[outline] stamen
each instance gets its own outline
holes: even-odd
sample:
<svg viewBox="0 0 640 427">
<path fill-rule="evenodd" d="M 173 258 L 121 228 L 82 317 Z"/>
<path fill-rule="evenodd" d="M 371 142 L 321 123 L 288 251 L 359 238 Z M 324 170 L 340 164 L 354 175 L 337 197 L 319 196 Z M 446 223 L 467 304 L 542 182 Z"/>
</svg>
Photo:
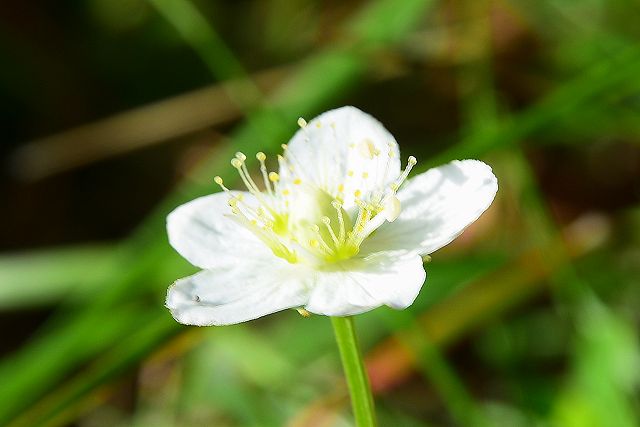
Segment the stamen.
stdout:
<svg viewBox="0 0 640 427">
<path fill-rule="evenodd" d="M 314 224 L 311 226 L 311 230 L 317 235 L 317 240 L 322 247 L 329 255 L 333 255 L 335 253 L 334 252 L 324 240 L 320 232 L 320 229 L 318 225 Z"/>
<path fill-rule="evenodd" d="M 326 216 L 325 216 L 321 218 L 321 220 L 325 225 L 328 230 L 331 237 L 334 243 L 335 247 L 339 247 L 339 241 L 334 232 L 330 224 L 330 218 Z"/>
<path fill-rule="evenodd" d="M 300 128 L 305 128 L 307 126 L 307 122 L 304 118 L 300 117 L 299 119 L 298 117 L 297 123 Z"/>
<path fill-rule="evenodd" d="M 224 185 L 224 183 L 223 179 L 219 176 L 215 176 L 214 178 L 214 182 L 222 188 L 222 190 L 228 193 L 231 191 Z"/>
<path fill-rule="evenodd" d="M 417 160 L 414 156 L 410 156 L 408 159 L 407 165 L 405 169 L 401 175 L 396 182 L 391 185 L 391 189 L 395 192 L 397 191 L 406 179 L 414 165 L 417 164 Z"/>
<path fill-rule="evenodd" d="M 252 181 L 249 181 L 243 167 L 243 161 L 236 157 L 231 160 L 231 165 L 238 170 L 238 172 L 243 182 L 249 191 L 256 196 L 260 193 L 258 189 Z"/>
<path fill-rule="evenodd" d="M 267 172 L 267 169 L 265 164 L 266 156 L 263 152 L 259 152 L 255 155 L 260 164 L 260 170 L 263 177 L 264 184 L 267 191 L 270 196 L 273 196 L 273 193 L 270 182 Z"/>
<path fill-rule="evenodd" d="M 245 159 L 246 161 L 246 156 L 243 155 L 245 154 L 239 153 L 235 155 L 241 154 L 243 157 L 241 165 L 242 169 L 245 174 L 246 178 L 251 184 L 255 190 L 257 194 L 255 195 L 261 194 L 261 192 L 258 187 L 253 180 L 246 166 Z"/>
<path fill-rule="evenodd" d="M 344 244 L 345 234 L 345 227 L 344 220 L 342 212 L 342 206 L 340 202 L 336 200 L 334 200 L 333 202 L 332 200 L 332 205 L 337 212 L 337 215 L 339 223 L 339 241 Z"/>
</svg>

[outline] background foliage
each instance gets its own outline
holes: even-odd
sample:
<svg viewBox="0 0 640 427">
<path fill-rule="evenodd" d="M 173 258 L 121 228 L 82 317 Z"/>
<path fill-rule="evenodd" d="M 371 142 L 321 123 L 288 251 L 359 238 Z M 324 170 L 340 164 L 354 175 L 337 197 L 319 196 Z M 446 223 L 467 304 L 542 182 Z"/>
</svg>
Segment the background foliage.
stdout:
<svg viewBox="0 0 640 427">
<path fill-rule="evenodd" d="M 88 0 L 84 2 L 6 2 L 0 9 L 0 122 L 3 126 L 0 228 L 0 317 L 3 339 L 0 345 L 0 425 L 263 426 L 341 426 L 350 424 L 347 395 L 328 318 L 303 319 L 293 309 L 247 324 L 216 328 L 188 328 L 176 324 L 162 305 L 167 285 L 194 270 L 169 247 L 164 229 L 165 214 L 182 202 L 214 191 L 213 175 L 234 179 L 228 160 L 235 151 L 276 153 L 294 132 L 299 115 L 308 119 L 327 109 L 351 103 L 379 118 L 398 139 L 405 159 L 411 153 L 419 159 L 418 172 L 455 158 L 480 158 L 492 165 L 501 185 L 494 206 L 453 244 L 433 255 L 426 284 L 413 307 L 400 312 L 384 308 L 357 317 L 383 426 L 635 426 L 640 424 L 640 352 L 638 344 L 640 286 L 640 6 L 632 0 L 535 1 L 513 0 L 379 0 L 375 1 L 247 0 L 234 2 L 195 0 Z"/>
</svg>

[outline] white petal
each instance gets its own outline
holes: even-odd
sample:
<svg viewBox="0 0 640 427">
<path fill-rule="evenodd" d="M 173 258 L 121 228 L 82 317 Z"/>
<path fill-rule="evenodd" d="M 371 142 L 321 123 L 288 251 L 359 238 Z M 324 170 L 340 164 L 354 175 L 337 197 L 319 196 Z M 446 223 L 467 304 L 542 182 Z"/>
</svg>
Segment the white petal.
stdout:
<svg viewBox="0 0 640 427">
<path fill-rule="evenodd" d="M 201 268 L 213 268 L 239 262 L 249 254 L 257 256 L 266 256 L 272 252 L 256 237 L 250 232 L 229 218 L 231 212 L 228 204 L 229 196 L 224 193 L 218 193 L 196 199 L 180 206 L 167 216 L 167 227 L 170 244 L 185 258 L 192 264 Z M 249 193 L 243 193 L 246 200 L 253 198 Z"/>
<path fill-rule="evenodd" d="M 385 223 L 361 245 L 361 253 L 372 253 L 385 250 L 403 250 L 427 254 L 431 253 L 449 243 L 480 216 L 492 203 L 498 188 L 497 180 L 489 166 L 477 160 L 457 161 L 432 169 L 409 180 L 398 193 L 402 211 L 398 218 L 392 223 Z"/>
<path fill-rule="evenodd" d="M 293 176 L 286 168 L 279 170 L 285 184 L 299 177 L 302 181 L 309 180 L 335 197 L 341 184 L 343 188 L 345 210 L 354 205 L 355 191 L 359 189 L 363 197 L 374 189 L 394 181 L 400 175 L 400 163 L 398 146 L 393 136 L 376 119 L 354 107 L 342 107 L 322 114 L 312 120 L 295 134 L 288 145 L 285 157 L 293 166 L 294 170 Z"/>
<path fill-rule="evenodd" d="M 292 265 L 272 255 L 267 259 L 255 259 L 252 253 L 243 263 L 213 270 L 205 270 L 192 276 L 178 280 L 168 290 L 166 304 L 176 321 L 185 324 L 203 326 L 236 324 L 289 308 L 302 306 L 306 302 L 308 293 L 303 281 L 303 276 L 298 274 Z"/>
<path fill-rule="evenodd" d="M 312 289 L 306 308 L 309 312 L 333 316 L 342 316 L 358 314 L 373 309 L 382 305 L 387 305 L 396 309 L 402 309 L 411 305 L 417 296 L 425 280 L 426 274 L 423 266 L 421 257 L 415 254 L 402 254 L 387 252 L 382 252 L 365 258 L 353 259 L 337 265 L 335 269 L 328 271 L 317 272 L 313 280 Z"/>
</svg>

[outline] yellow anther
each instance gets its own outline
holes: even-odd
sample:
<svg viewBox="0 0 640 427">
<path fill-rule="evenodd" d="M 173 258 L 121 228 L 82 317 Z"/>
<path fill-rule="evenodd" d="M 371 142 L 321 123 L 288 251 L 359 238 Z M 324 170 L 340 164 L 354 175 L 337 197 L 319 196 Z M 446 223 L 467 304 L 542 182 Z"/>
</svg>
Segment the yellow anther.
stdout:
<svg viewBox="0 0 640 427">
<path fill-rule="evenodd" d="M 296 310 L 302 317 L 307 318 L 311 317 L 311 313 L 305 309 L 303 308 L 297 308 Z"/>
<path fill-rule="evenodd" d="M 272 182 L 276 182 L 280 180 L 279 174 L 275 172 L 270 172 L 268 176 L 269 180 Z"/>
<path fill-rule="evenodd" d="M 257 160 L 261 161 L 259 162 L 264 162 L 266 159 L 266 155 L 262 152 L 258 152 L 256 155 Z"/>
<path fill-rule="evenodd" d="M 363 172 L 362 174 L 362 178 L 365 179 L 367 179 L 369 175 L 368 172 Z"/>
<path fill-rule="evenodd" d="M 323 127 L 322 126 L 322 123 L 319 121 L 316 122 L 316 127 L 319 128 Z"/>
<path fill-rule="evenodd" d="M 303 181 L 299 178 L 297 178 L 292 182 L 296 185 L 300 185 L 302 182 Z"/>
<path fill-rule="evenodd" d="M 281 144 L 281 148 L 286 151 L 288 149 L 288 145 L 286 144 Z"/>
<path fill-rule="evenodd" d="M 286 189 L 282 191 L 282 193 L 285 197 L 286 196 L 290 194 L 290 191 L 287 189 Z"/>
<path fill-rule="evenodd" d="M 318 225 L 314 224 L 310 226 L 311 231 L 318 233 L 319 233 L 320 230 Z"/>
<path fill-rule="evenodd" d="M 349 170 L 347 173 L 348 176 L 351 177 L 354 175 L 354 171 L 353 170 Z"/>
<path fill-rule="evenodd" d="M 229 199 L 228 204 L 231 208 L 236 207 L 238 203 L 238 199 L 234 198 L 230 198 L 232 199 Z"/>
<path fill-rule="evenodd" d="M 246 159 L 246 155 L 245 155 L 241 152 L 236 152 L 235 157 L 241 161 L 244 162 Z"/>
<path fill-rule="evenodd" d="M 224 183 L 223 179 L 219 176 L 215 176 L 214 178 L 214 182 L 218 185 L 222 186 Z"/>
<path fill-rule="evenodd" d="M 300 117 L 299 119 L 298 117 L 297 123 L 300 128 L 305 128 L 307 126 L 307 122 L 304 118 Z"/>
<path fill-rule="evenodd" d="M 330 223 L 330 218 L 326 216 L 323 216 L 321 219 L 321 220 L 324 224 L 329 225 Z"/>
<path fill-rule="evenodd" d="M 357 189 L 358 190 L 355 190 L 354 195 L 357 199 L 358 198 L 360 197 L 362 193 L 361 190 Z"/>
<path fill-rule="evenodd" d="M 242 165 L 242 161 L 241 160 L 237 158 L 233 158 L 231 161 L 231 165 L 235 168 L 237 169 L 241 169 Z"/>
<path fill-rule="evenodd" d="M 316 239 L 310 239 L 309 241 L 309 245 L 313 248 L 315 248 L 319 246 L 319 241 Z"/>
<path fill-rule="evenodd" d="M 341 209 L 342 205 L 338 200 L 333 200 L 331 203 L 334 208 L 337 209 Z"/>
<path fill-rule="evenodd" d="M 339 184 L 338 188 L 338 192 L 342 193 L 343 191 L 344 193 L 344 186 L 343 184 Z"/>
<path fill-rule="evenodd" d="M 410 156 L 408 159 L 408 163 L 413 166 L 413 165 L 417 164 L 417 160 L 414 156 Z"/>
</svg>

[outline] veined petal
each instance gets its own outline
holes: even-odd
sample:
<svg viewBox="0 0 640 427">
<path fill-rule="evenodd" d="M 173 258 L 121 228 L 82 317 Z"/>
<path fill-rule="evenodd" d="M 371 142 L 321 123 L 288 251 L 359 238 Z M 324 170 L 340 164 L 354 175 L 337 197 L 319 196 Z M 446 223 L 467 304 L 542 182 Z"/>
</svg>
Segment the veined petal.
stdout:
<svg viewBox="0 0 640 427">
<path fill-rule="evenodd" d="M 312 289 L 306 309 L 314 313 L 333 316 L 341 316 L 352 315 L 368 311 L 382 305 L 386 305 L 396 309 L 402 309 L 411 305 L 417 296 L 425 280 L 426 276 L 421 257 L 416 254 L 401 254 L 389 252 L 381 252 L 368 257 L 353 259 L 339 264 L 333 270 L 317 272 L 313 280 Z"/>
<path fill-rule="evenodd" d="M 240 226 L 230 218 L 229 195 L 221 192 L 207 196 L 201 197 L 180 206 L 170 213 L 167 219 L 167 227 L 170 244 L 185 258 L 194 265 L 204 269 L 217 267 L 239 262 L 247 258 L 247 254 L 259 257 L 271 253 L 267 247 L 252 233 Z M 254 198 L 248 193 L 243 193 L 245 200 Z"/>
<path fill-rule="evenodd" d="M 354 107 L 342 107 L 322 114 L 303 126 L 292 138 L 285 153 L 286 166 L 280 169 L 280 175 L 285 183 L 310 181 L 319 188 L 324 190 L 333 197 L 343 198 L 345 210 L 351 208 L 354 204 L 356 190 L 364 197 L 370 192 L 393 182 L 400 175 L 400 162 L 398 145 L 394 138 L 381 123 L 371 116 Z"/>
<path fill-rule="evenodd" d="M 361 248 L 361 253 L 372 253 L 389 250 L 402 250 L 425 254 L 431 253 L 451 242 L 482 214 L 492 203 L 498 188 L 497 180 L 488 164 L 475 160 L 457 161 L 432 169 L 411 179 L 405 184 L 397 195 L 401 205 L 401 215 L 392 223 L 386 223 L 364 242 Z"/>
<path fill-rule="evenodd" d="M 272 256 L 266 259 L 255 259 L 252 253 L 244 262 L 213 270 L 204 270 L 194 275 L 176 281 L 168 290 L 166 304 L 177 321 L 184 324 L 203 326 L 236 324 L 289 308 L 302 306 L 306 301 L 308 293 L 303 281 L 303 276 L 297 274 L 294 268 L 285 261 Z"/>
</svg>

